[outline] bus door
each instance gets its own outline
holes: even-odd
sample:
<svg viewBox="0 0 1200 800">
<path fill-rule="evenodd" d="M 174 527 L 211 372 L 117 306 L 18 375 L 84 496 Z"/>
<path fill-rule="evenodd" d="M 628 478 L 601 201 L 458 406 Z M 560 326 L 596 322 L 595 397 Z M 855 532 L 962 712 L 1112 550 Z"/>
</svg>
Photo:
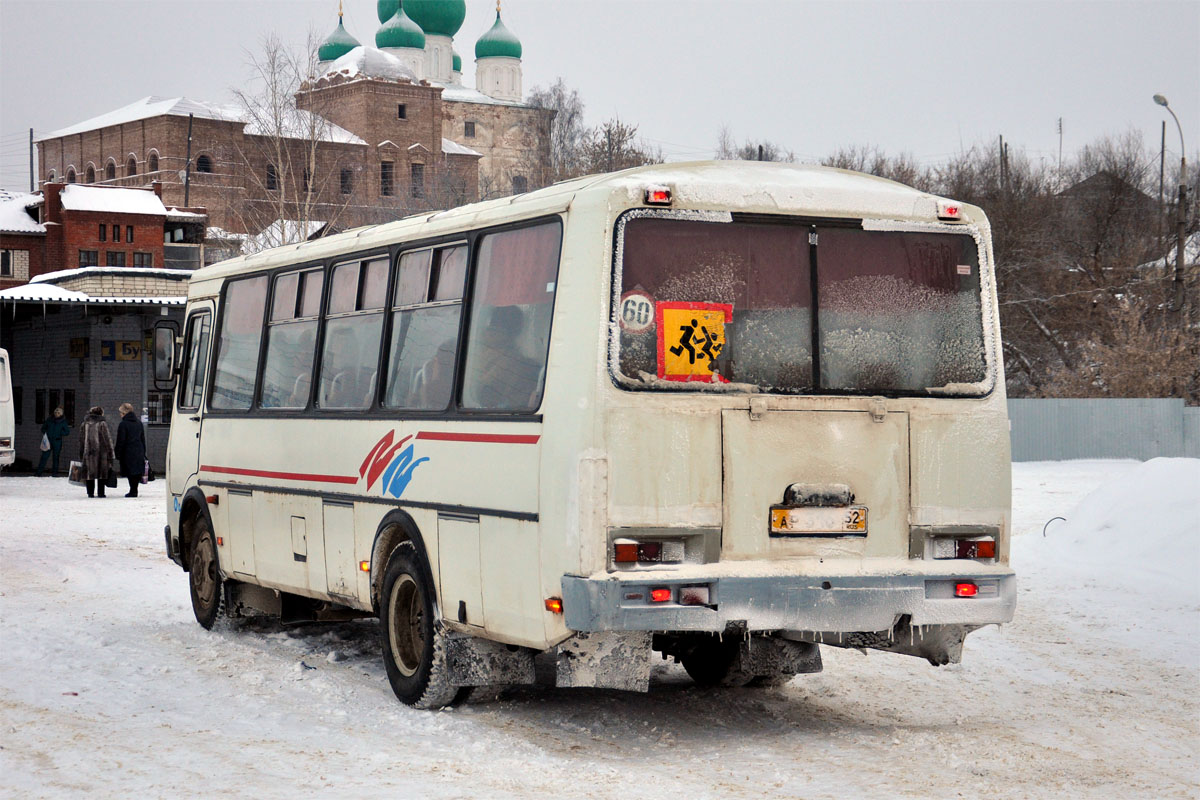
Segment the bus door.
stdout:
<svg viewBox="0 0 1200 800">
<path fill-rule="evenodd" d="M 177 503 L 182 495 L 197 473 L 204 389 L 206 381 L 213 322 L 212 303 L 203 303 L 193 308 L 185 325 L 177 403 L 171 425 L 167 467 L 168 489 Z"/>
</svg>

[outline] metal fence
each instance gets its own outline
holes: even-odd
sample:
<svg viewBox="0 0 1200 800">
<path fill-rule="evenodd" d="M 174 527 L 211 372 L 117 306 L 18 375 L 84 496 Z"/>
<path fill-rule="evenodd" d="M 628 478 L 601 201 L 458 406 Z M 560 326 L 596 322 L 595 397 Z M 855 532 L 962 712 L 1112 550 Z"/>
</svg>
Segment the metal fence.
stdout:
<svg viewBox="0 0 1200 800">
<path fill-rule="evenodd" d="M 1009 399 L 1008 408 L 1011 425 L 1012 461 L 1058 460 L 1092 458 L 1132 458 L 1144 460 L 1156 457 L 1200 457 L 1200 407 L 1186 407 L 1182 399 Z"/>
</svg>

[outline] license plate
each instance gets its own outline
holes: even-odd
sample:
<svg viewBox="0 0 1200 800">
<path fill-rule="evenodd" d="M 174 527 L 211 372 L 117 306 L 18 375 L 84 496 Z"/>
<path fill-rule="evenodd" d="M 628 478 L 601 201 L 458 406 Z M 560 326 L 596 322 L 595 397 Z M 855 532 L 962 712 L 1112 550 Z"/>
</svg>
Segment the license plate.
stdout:
<svg viewBox="0 0 1200 800">
<path fill-rule="evenodd" d="M 771 508 L 771 535 L 789 536 L 865 536 L 867 532 L 867 507 L 863 506 L 838 507 Z"/>
</svg>

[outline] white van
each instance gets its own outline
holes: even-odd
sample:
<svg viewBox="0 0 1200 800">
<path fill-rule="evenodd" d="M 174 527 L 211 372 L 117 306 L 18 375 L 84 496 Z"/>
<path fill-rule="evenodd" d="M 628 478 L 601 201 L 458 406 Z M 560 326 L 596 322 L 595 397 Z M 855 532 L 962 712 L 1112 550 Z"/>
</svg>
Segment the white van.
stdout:
<svg viewBox="0 0 1200 800">
<path fill-rule="evenodd" d="M 957 661 L 968 632 L 1013 617 L 1016 588 L 1008 562 L 1010 526 L 1009 445 L 989 223 L 981 210 L 870 176 L 819 167 L 741 162 L 656 165 L 567 182 L 531 193 L 366 228 L 208 266 L 192 276 L 178 368 L 173 329 L 156 330 L 156 376 L 179 383 L 169 443 L 167 554 L 189 572 L 194 611 L 201 624 L 258 609 L 296 620 L 378 616 L 387 673 L 399 699 L 425 708 L 446 705 L 474 686 L 532 682 L 534 655 L 553 653 L 559 685 L 647 689 L 653 652 L 677 659 L 702 684 L 775 684 L 821 668 L 819 645 L 870 647 L 924 657 L 936 665 Z"/>
</svg>

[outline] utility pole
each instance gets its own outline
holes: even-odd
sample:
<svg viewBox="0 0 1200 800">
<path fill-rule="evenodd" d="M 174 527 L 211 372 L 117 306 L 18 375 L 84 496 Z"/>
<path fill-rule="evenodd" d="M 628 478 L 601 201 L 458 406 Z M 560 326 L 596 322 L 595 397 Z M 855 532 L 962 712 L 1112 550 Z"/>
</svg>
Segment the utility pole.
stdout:
<svg viewBox="0 0 1200 800">
<path fill-rule="evenodd" d="M 1160 151 L 1160 176 L 1159 199 L 1159 223 L 1158 227 L 1160 240 L 1163 237 L 1165 216 L 1164 207 L 1165 160 L 1165 120 L 1162 121 Z"/>
<path fill-rule="evenodd" d="M 1186 149 L 1181 125 L 1176 114 L 1169 106 L 1167 98 L 1157 94 L 1152 97 L 1156 103 L 1164 107 L 1175 120 L 1180 137 L 1181 153 L 1177 211 L 1177 250 L 1173 278 L 1174 295 L 1171 310 L 1178 313 L 1184 311 L 1186 296 L 1184 289 L 1185 250 L 1187 189 Z M 1186 325 L 1188 315 L 1184 313 L 1184 321 Z"/>
<path fill-rule="evenodd" d="M 757 160 L 761 162 L 764 160 L 764 146 L 759 143 L 757 151 Z"/>
<path fill-rule="evenodd" d="M 1061 174 L 1062 162 L 1063 136 L 1063 117 L 1058 117 L 1057 128 L 1059 136 L 1058 168 Z"/>
<path fill-rule="evenodd" d="M 30 182 L 30 194 L 36 191 L 35 181 L 34 158 L 34 144 L 33 139 L 34 133 L 33 128 L 29 128 L 29 160 Z"/>
<path fill-rule="evenodd" d="M 187 145 L 187 157 L 185 168 L 185 176 L 184 178 L 185 190 L 184 207 L 190 207 L 190 177 L 191 161 L 192 139 L 194 115 L 189 113 L 189 119 Z"/>
<path fill-rule="evenodd" d="M 1002 196 L 1005 192 L 1005 185 L 1006 181 L 1005 170 L 1005 146 L 1003 136 L 999 135 L 999 177 L 1000 189 Z"/>
</svg>

